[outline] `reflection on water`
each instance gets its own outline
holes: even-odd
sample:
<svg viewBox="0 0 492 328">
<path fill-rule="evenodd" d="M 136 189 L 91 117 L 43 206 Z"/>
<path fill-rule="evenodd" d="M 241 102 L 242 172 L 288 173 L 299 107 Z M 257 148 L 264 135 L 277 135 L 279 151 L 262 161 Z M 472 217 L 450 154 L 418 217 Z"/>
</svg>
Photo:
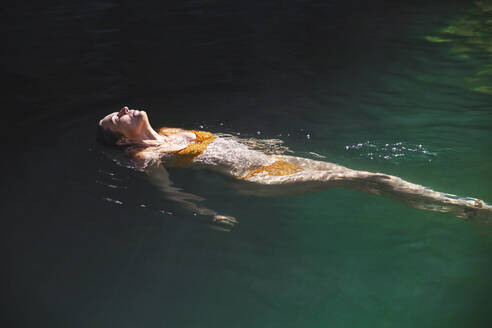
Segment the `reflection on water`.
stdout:
<svg viewBox="0 0 492 328">
<path fill-rule="evenodd" d="M 411 161 L 423 160 L 430 161 L 437 156 L 437 153 L 427 150 L 426 147 L 421 144 L 412 144 L 405 142 L 400 142 L 379 144 L 375 142 L 367 141 L 359 143 L 345 146 L 345 149 L 352 152 L 356 152 L 361 156 L 372 160 L 376 159 L 389 160 L 396 164 L 406 160 Z"/>
<path fill-rule="evenodd" d="M 475 91 L 486 94 L 492 95 L 492 1 L 475 1 L 473 9 L 468 9 L 466 15 L 456 19 L 448 26 L 441 29 L 439 36 L 429 36 L 425 38 L 430 42 L 445 43 L 450 42 L 450 51 L 455 54 L 462 60 L 474 60 L 481 63 L 481 69 L 472 76 L 466 78 L 466 83 L 468 87 Z"/>
</svg>

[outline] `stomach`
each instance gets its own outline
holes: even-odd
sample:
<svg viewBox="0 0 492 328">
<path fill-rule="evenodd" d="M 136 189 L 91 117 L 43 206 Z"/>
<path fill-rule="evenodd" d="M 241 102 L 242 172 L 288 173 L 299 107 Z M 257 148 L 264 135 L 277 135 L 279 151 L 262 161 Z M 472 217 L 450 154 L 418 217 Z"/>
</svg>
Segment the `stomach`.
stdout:
<svg viewBox="0 0 492 328">
<path fill-rule="evenodd" d="M 215 171 L 237 178 L 243 177 L 252 170 L 261 166 L 270 165 L 276 161 L 275 157 L 268 155 L 256 150 L 252 149 L 245 145 L 235 140 L 218 137 L 207 147 L 203 154 L 197 157 L 192 164 L 192 167 L 199 168 L 204 168 Z"/>
</svg>

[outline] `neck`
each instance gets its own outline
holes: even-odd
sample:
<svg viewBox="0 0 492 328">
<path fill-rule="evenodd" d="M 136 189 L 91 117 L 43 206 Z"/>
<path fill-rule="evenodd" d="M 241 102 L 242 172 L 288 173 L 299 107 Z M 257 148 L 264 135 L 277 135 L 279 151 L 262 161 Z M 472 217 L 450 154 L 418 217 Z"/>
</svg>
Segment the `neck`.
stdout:
<svg viewBox="0 0 492 328">
<path fill-rule="evenodd" d="M 144 132 L 143 132 L 140 138 L 140 140 L 158 141 L 162 140 L 162 138 L 157 132 L 152 129 L 149 130 Z"/>
<path fill-rule="evenodd" d="M 158 143 L 163 141 L 163 137 L 156 132 L 150 125 L 147 121 L 142 127 L 141 132 L 140 132 L 138 137 L 131 140 L 134 142 L 141 143 L 150 145 L 154 145 Z"/>
</svg>

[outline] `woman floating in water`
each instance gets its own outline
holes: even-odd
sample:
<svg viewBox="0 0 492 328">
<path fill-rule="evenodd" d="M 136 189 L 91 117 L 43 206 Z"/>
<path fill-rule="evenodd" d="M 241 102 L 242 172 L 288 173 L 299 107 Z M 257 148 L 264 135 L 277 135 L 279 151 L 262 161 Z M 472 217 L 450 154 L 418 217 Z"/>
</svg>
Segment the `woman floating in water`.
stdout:
<svg viewBox="0 0 492 328">
<path fill-rule="evenodd" d="M 390 197 L 415 208 L 441 212 L 450 212 L 461 218 L 492 217 L 492 207 L 479 199 L 459 197 L 435 191 L 390 175 L 353 170 L 336 164 L 286 155 L 270 155 L 254 149 L 231 138 L 220 137 L 208 132 L 166 128 L 162 128 L 157 132 L 151 127 L 146 112 L 123 107 L 120 111 L 109 114 L 100 121 L 98 127 L 98 140 L 103 144 L 110 147 L 121 147 L 135 167 L 146 172 L 161 189 L 173 199 L 182 203 L 192 210 L 200 214 L 212 216 L 216 221 L 235 223 L 235 219 L 205 208 L 198 207 L 191 201 L 203 199 L 183 192 L 173 186 L 164 167 L 182 167 L 212 170 L 233 178 L 235 185 L 241 192 L 257 195 L 274 195 L 318 191 L 337 186 L 349 186 L 368 193 Z"/>
</svg>

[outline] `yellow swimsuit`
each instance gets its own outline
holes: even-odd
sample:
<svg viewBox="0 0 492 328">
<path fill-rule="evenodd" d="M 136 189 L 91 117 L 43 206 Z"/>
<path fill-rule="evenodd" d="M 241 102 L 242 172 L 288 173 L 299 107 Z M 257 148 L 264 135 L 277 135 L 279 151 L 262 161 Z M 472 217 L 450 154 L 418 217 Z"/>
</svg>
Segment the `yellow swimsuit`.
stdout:
<svg viewBox="0 0 492 328">
<path fill-rule="evenodd" d="M 175 160 L 171 167 L 183 167 L 192 164 L 201 155 L 205 152 L 207 148 L 217 137 L 210 132 L 189 130 L 196 135 L 196 140 L 185 148 L 177 151 L 169 152 L 175 155 Z M 282 160 L 276 160 L 272 163 L 272 156 L 262 154 L 262 156 L 267 157 L 269 163 L 251 163 L 252 165 L 246 171 L 246 173 L 235 177 L 241 179 L 247 179 L 258 175 L 265 176 L 283 176 L 296 173 L 302 170 L 299 166 Z M 238 167 L 247 163 L 237 163 Z M 252 156 L 253 154 L 258 151 L 250 150 Z"/>
<path fill-rule="evenodd" d="M 190 164 L 199 156 L 205 151 L 207 147 L 216 137 L 216 136 L 209 132 L 199 131 L 195 131 L 191 130 L 186 132 L 193 132 L 196 136 L 196 140 L 186 147 L 186 148 L 173 152 L 177 157 L 173 167 L 182 167 L 186 166 Z"/>
</svg>

